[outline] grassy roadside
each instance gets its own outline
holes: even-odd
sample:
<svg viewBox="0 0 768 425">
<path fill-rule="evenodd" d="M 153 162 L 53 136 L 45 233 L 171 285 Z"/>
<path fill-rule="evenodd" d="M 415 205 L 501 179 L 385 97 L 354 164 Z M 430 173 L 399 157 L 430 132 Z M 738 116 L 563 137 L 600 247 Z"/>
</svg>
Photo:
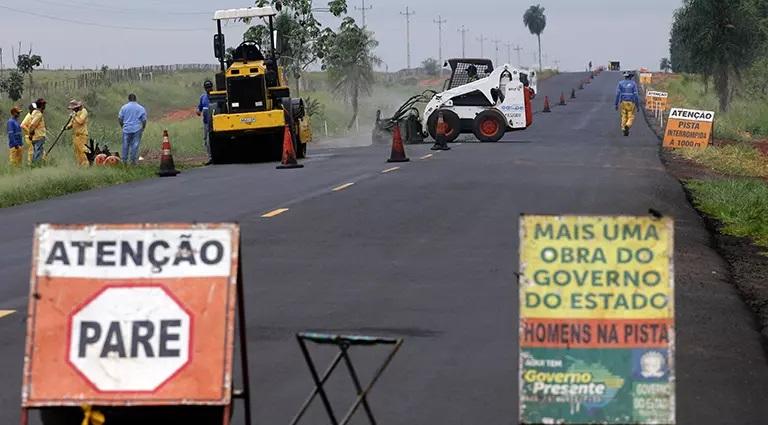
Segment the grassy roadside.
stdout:
<svg viewBox="0 0 768 425">
<path fill-rule="evenodd" d="M 696 164 L 706 170 L 714 171 L 714 175 L 683 181 L 691 194 L 695 206 L 702 212 L 722 223 L 721 232 L 728 235 L 748 238 L 761 247 L 768 247 L 768 155 L 764 144 L 768 134 L 768 104 L 765 100 L 739 94 L 734 99 L 727 113 L 718 112 L 718 103 L 713 87 L 706 87 L 701 78 L 691 75 L 660 75 L 650 89 L 670 92 L 670 107 L 682 107 L 715 111 L 714 143 L 706 149 L 678 149 L 670 153 L 673 157 Z"/>
</svg>

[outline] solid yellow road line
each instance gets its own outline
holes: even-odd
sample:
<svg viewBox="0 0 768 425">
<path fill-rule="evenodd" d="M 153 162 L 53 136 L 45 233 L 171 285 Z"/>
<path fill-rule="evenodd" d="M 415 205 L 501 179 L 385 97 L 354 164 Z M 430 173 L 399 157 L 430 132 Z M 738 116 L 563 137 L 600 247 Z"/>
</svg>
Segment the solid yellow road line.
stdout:
<svg viewBox="0 0 768 425">
<path fill-rule="evenodd" d="M 401 168 L 398 166 L 395 167 L 389 168 L 382 171 L 382 173 L 389 173 L 397 170 Z"/>
<path fill-rule="evenodd" d="M 0 310 L 0 318 L 2 318 L 6 316 L 8 316 L 14 313 L 16 311 L 14 310 Z"/>
<path fill-rule="evenodd" d="M 289 210 L 289 208 L 279 208 L 264 214 L 260 217 L 265 218 L 271 218 L 281 214 Z"/>
<path fill-rule="evenodd" d="M 425 155 L 419 158 L 422 160 L 425 160 L 430 158 L 433 157 L 433 154 L 428 154 L 426 155 Z"/>
<path fill-rule="evenodd" d="M 331 190 L 334 191 L 334 192 L 343 190 L 352 186 L 356 183 L 352 182 L 349 182 L 351 183 L 346 183 L 336 187 Z"/>
</svg>

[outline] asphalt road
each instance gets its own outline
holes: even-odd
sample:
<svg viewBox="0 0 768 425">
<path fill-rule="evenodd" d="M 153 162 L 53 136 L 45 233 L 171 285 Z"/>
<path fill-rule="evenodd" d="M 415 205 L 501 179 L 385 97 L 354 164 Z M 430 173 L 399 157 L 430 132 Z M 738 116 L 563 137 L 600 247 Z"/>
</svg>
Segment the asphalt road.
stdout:
<svg viewBox="0 0 768 425">
<path fill-rule="evenodd" d="M 374 390 L 370 402 L 381 424 L 513 424 L 517 416 L 517 222 L 519 213 L 645 214 L 650 207 L 676 218 L 677 410 L 680 424 L 765 424 L 768 417 L 768 367 L 754 319 L 727 279 L 727 266 L 710 246 L 711 239 L 677 181 L 666 173 L 657 155 L 657 140 L 640 118 L 630 137 L 621 137 L 612 103 L 618 73 L 604 73 L 564 107 L 554 106 L 552 114 L 537 114 L 532 129 L 511 134 L 497 144 L 460 143 L 450 151 L 430 155 L 429 145 L 407 146 L 411 162 L 385 174 L 388 146 L 311 150 L 305 169 L 278 171 L 273 164 L 211 167 L 189 171 L 177 177 L 133 183 L 0 211 L 0 271 L 0 308 L 17 311 L 0 319 L 0 424 L 13 424 L 18 418 L 32 230 L 36 222 L 238 221 L 242 227 L 253 406 L 257 424 L 287 423 L 312 386 L 294 337 L 295 331 L 325 330 L 405 337 L 405 345 Z M 585 74 L 564 74 L 542 83 L 536 109 L 548 94 L 555 102 L 562 91 L 567 94 Z M 342 374 L 330 384 L 340 411 L 353 399 L 350 381 Z M 364 380 L 383 351 L 353 351 Z M 328 423 L 316 407 L 307 423 Z M 289 210 L 270 219 L 260 216 L 279 207 Z M 355 183 L 339 191 L 331 190 L 347 183 Z M 362 415 L 353 423 L 366 423 Z"/>
</svg>

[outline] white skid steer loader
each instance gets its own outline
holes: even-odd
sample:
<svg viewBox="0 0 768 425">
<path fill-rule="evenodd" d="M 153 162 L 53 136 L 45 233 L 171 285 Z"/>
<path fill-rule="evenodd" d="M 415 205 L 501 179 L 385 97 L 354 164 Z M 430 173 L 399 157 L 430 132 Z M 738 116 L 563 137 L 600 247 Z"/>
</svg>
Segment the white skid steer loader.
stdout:
<svg viewBox="0 0 768 425">
<path fill-rule="evenodd" d="M 399 108 L 393 117 L 382 119 L 379 111 L 373 135 L 375 142 L 385 143 L 389 138 L 386 134 L 396 125 L 400 126 L 406 143 L 420 143 L 428 136 L 435 138 L 438 111 L 442 111 L 445 124 L 447 142 L 453 142 L 461 133 L 473 133 L 477 139 L 483 142 L 495 142 L 501 139 L 507 131 L 524 130 L 532 124 L 532 114 L 531 99 L 536 95 L 537 77 L 534 71 L 518 69 L 506 64 L 494 69 L 491 60 L 462 58 L 449 60 L 445 63 L 451 67 L 451 77 L 446 81 L 442 93 L 428 90 L 411 98 Z M 422 113 L 416 107 L 417 103 L 427 103 Z"/>
</svg>

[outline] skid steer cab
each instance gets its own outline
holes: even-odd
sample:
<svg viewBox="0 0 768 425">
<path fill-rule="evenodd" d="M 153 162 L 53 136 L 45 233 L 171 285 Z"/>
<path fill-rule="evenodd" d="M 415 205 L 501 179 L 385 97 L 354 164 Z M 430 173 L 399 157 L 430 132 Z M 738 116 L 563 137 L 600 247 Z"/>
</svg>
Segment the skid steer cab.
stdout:
<svg viewBox="0 0 768 425">
<path fill-rule="evenodd" d="M 292 97 L 279 60 L 276 32 L 274 28 L 274 17 L 282 10 L 279 2 L 273 6 L 220 10 L 214 13 L 218 31 L 214 38 L 214 56 L 219 60 L 220 70 L 215 79 L 215 90 L 209 94 L 210 106 L 210 126 L 209 141 L 213 163 L 252 162 L 273 161 L 281 159 L 284 134 L 286 123 L 291 130 L 295 151 L 300 159 L 305 156 L 307 144 L 312 138 L 309 120 L 302 99 Z M 271 36 L 269 46 L 264 47 L 253 41 L 244 41 L 231 51 L 227 52 L 221 21 L 249 22 L 259 17 L 268 23 Z"/>
<path fill-rule="evenodd" d="M 534 71 L 518 69 L 506 64 L 494 69 L 491 61 L 487 59 L 451 59 L 447 61 L 452 71 L 450 79 L 446 81 L 444 91 L 435 95 L 428 103 L 424 110 L 422 120 L 424 132 L 435 138 L 438 115 L 441 111 L 446 125 L 446 137 L 449 142 L 455 140 L 461 133 L 473 133 L 480 142 L 495 142 L 501 139 L 507 131 L 524 130 L 532 124 L 533 118 L 531 99 L 535 96 L 537 76 Z"/>
</svg>

